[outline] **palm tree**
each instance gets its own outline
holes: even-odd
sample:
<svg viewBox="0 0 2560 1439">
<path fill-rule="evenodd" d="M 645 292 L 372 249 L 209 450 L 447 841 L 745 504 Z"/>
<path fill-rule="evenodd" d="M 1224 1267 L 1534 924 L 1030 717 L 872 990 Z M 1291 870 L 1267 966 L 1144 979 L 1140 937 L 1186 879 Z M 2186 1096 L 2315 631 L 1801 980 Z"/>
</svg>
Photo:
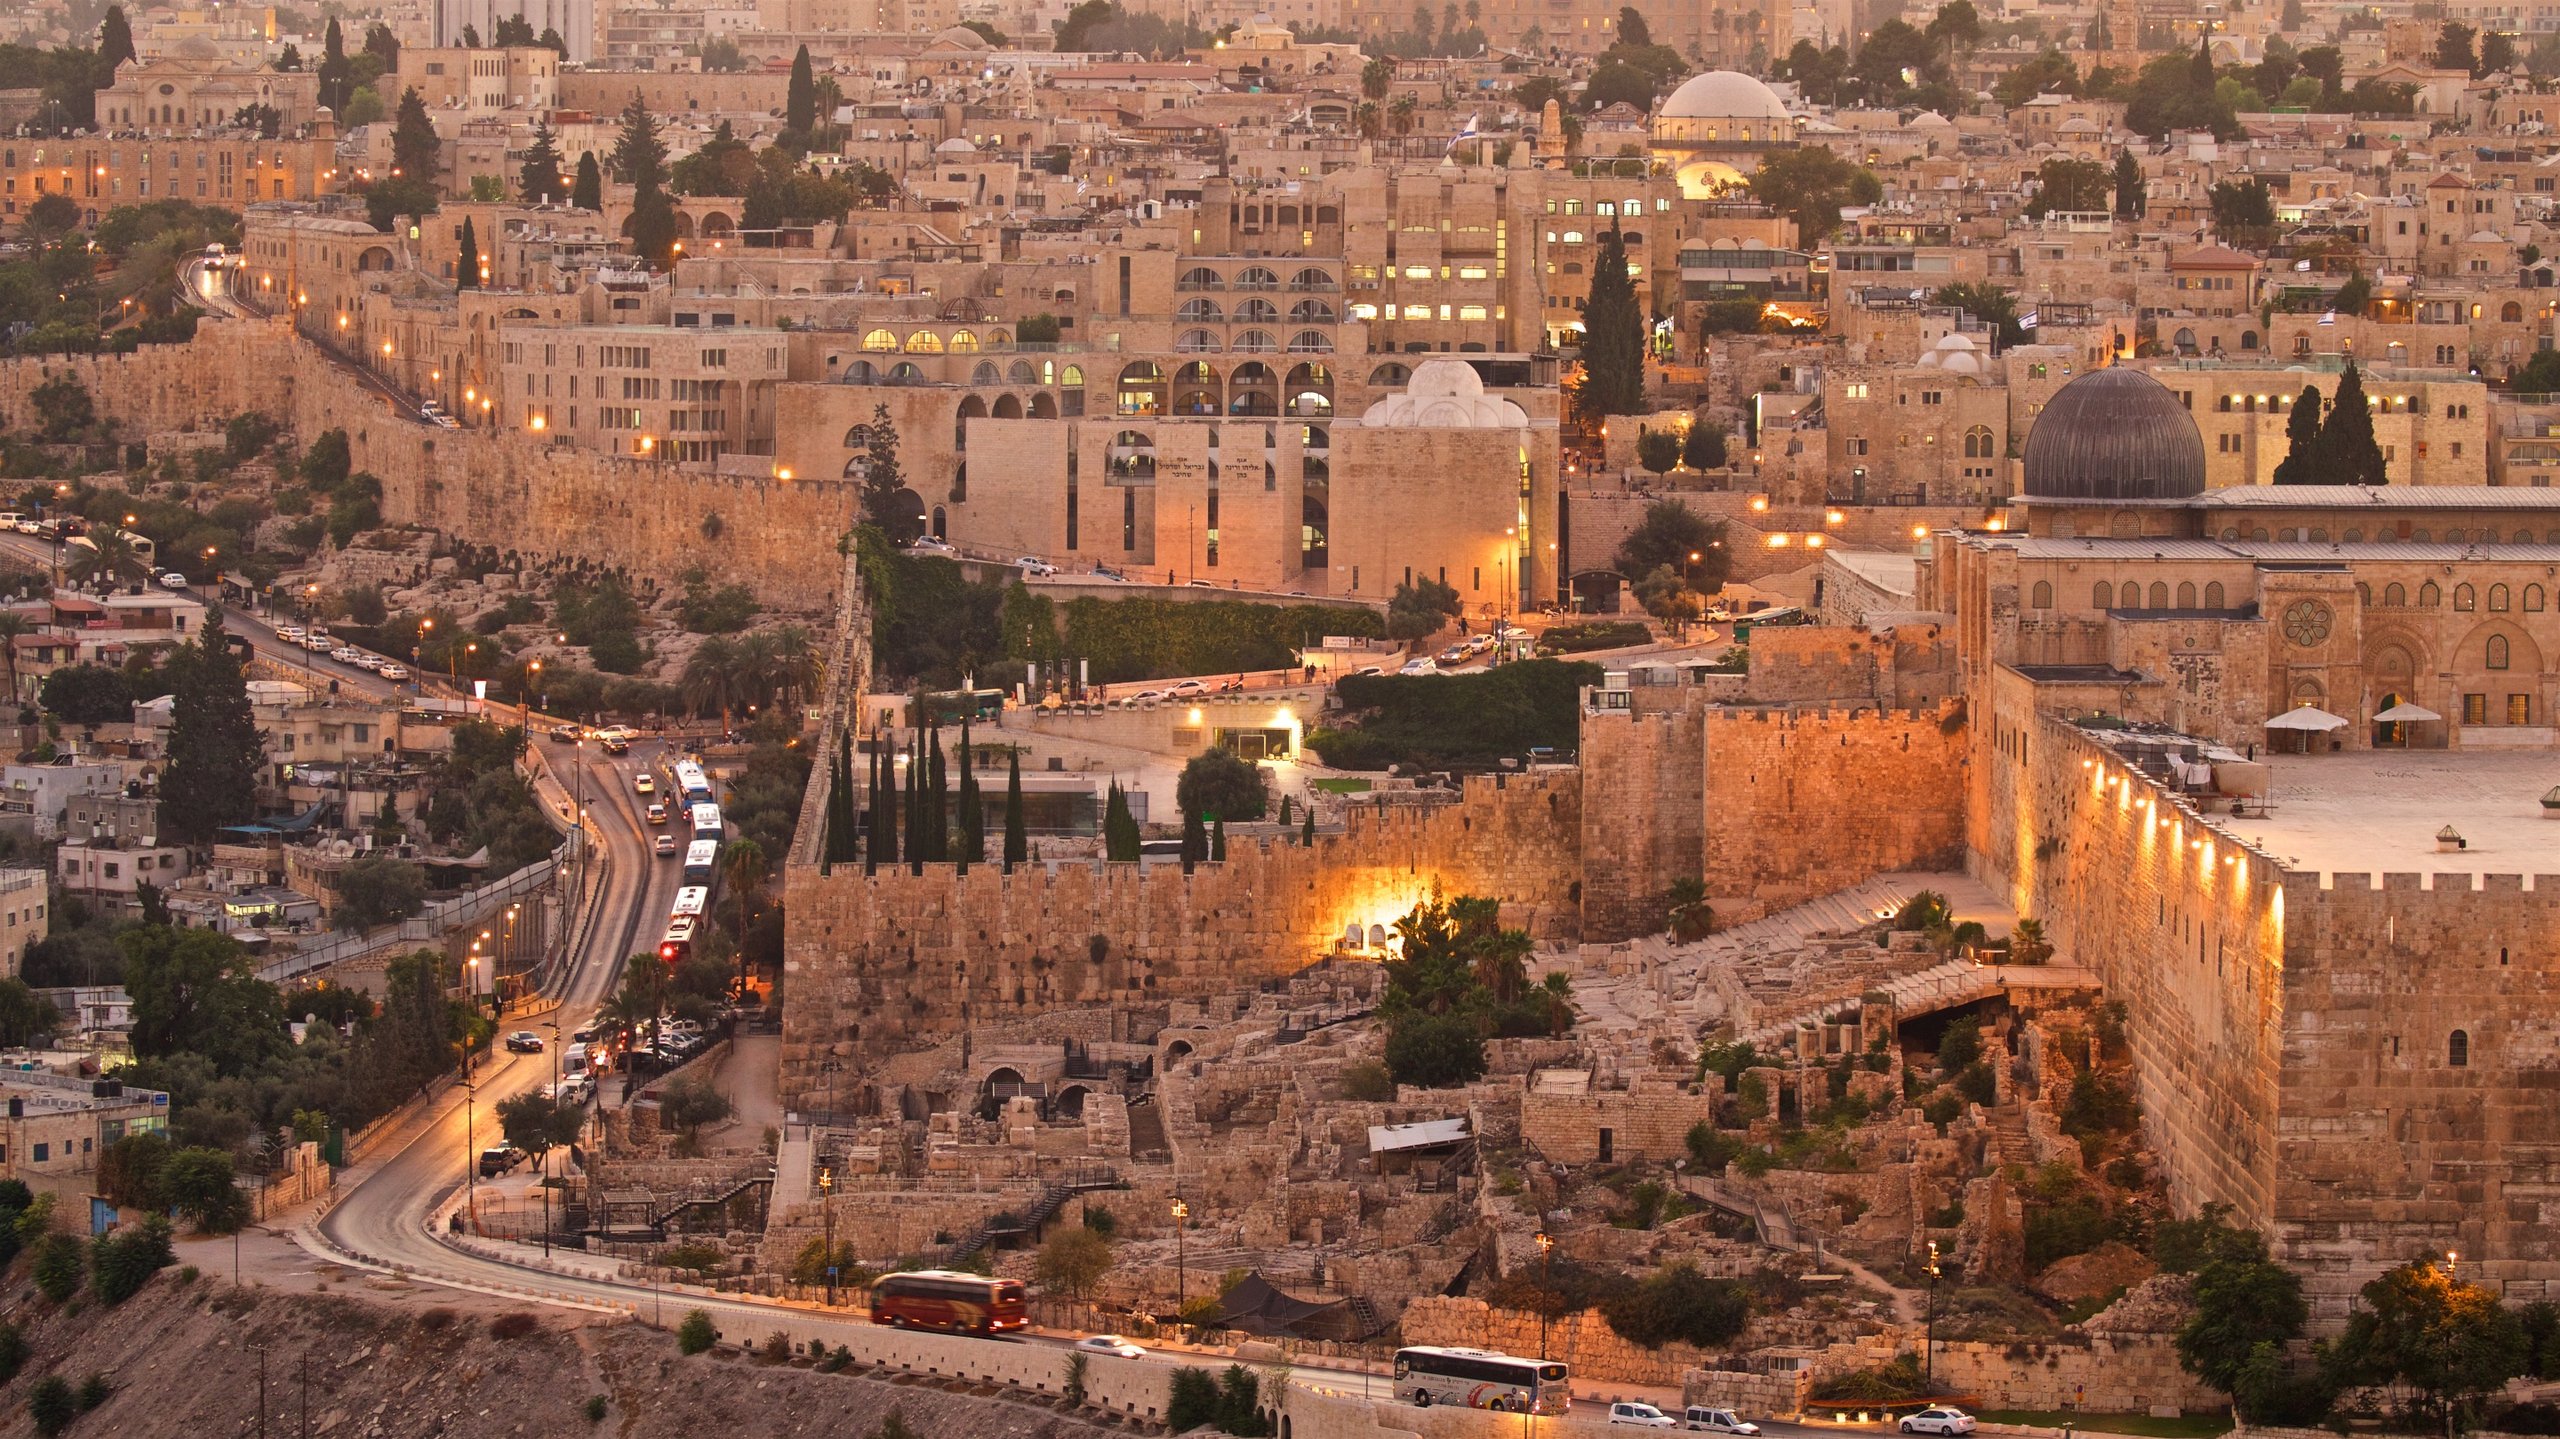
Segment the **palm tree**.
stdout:
<svg viewBox="0 0 2560 1439">
<path fill-rule="evenodd" d="M 768 874 L 768 858 L 760 845 L 754 839 L 742 837 L 730 844 L 723 858 L 726 879 L 738 899 L 738 936 L 742 941 L 746 926 L 752 918 L 753 901 L 759 896 Z"/>
<path fill-rule="evenodd" d="M 713 636 L 701 641 L 688 660 L 679 683 L 679 691 L 686 704 L 697 714 L 716 707 L 721 715 L 725 732 L 742 691 L 738 647 L 723 637 Z"/>
<path fill-rule="evenodd" d="M 35 626 L 26 616 L 11 612 L 0 612 L 0 672 L 5 672 L 8 698 L 13 704 L 20 701 L 14 642 L 15 638 L 35 632 Z"/>
<path fill-rule="evenodd" d="M 824 672 L 812 633 L 804 625 L 784 624 L 769 632 L 771 644 L 772 681 L 777 691 L 778 702 L 787 705 L 816 691 Z"/>
<path fill-rule="evenodd" d="M 77 546 L 66 568 L 74 578 L 84 579 L 100 575 L 111 581 L 137 563 L 136 552 L 130 542 L 114 531 L 101 529 L 89 535 L 90 545 Z"/>
<path fill-rule="evenodd" d="M 654 954 L 636 954 L 627 961 L 623 986 L 598 1009 L 595 1020 L 600 1026 L 619 1032 L 627 1039 L 641 1026 L 654 1021 L 659 1009 L 659 985 L 656 976 L 663 973 L 663 965 Z"/>
<path fill-rule="evenodd" d="M 737 687 L 741 703 L 751 709 L 760 708 L 770 700 L 774 688 L 775 648 L 770 632 L 758 632 L 746 636 L 736 642 L 733 648 Z"/>
</svg>

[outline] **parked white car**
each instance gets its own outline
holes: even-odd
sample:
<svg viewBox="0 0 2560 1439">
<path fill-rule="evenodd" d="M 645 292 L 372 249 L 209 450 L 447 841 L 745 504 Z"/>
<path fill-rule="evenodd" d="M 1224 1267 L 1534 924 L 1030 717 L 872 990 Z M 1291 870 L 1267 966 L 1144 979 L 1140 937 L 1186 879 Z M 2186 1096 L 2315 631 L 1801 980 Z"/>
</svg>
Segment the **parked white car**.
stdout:
<svg viewBox="0 0 2560 1439">
<path fill-rule="evenodd" d="M 189 582 L 183 574 L 175 571 L 165 571 L 157 575 L 157 582 L 164 588 L 172 590 L 185 590 L 188 586 Z"/>
<path fill-rule="evenodd" d="M 1686 1431 L 1720 1433 L 1743 1436 L 1758 1436 L 1761 1431 L 1758 1425 L 1741 1419 L 1734 1410 L 1692 1405 L 1685 1408 L 1683 1427 Z"/>
<path fill-rule="evenodd" d="M 1952 1407 L 1940 1406 L 1926 1409 L 1905 1417 L 1899 1423 L 1900 1432 L 1907 1434 L 1966 1435 L 1976 1432 L 1978 1422 L 1972 1415 Z"/>
<path fill-rule="evenodd" d="M 1607 1421 L 1608 1425 L 1653 1428 L 1674 1428 L 1678 1425 L 1671 1416 L 1651 1404 L 1633 1401 L 1620 1401 L 1611 1405 Z"/>
<path fill-rule="evenodd" d="M 1104 1354 L 1127 1358 L 1142 1358 L 1148 1351 L 1119 1335 L 1104 1334 L 1088 1336 L 1077 1341 L 1072 1347 L 1079 1352 Z"/>
<path fill-rule="evenodd" d="M 918 553 L 945 556 L 957 556 L 956 548 L 943 539 L 930 535 L 924 535 L 911 542 L 907 549 L 912 553 Z"/>
<path fill-rule="evenodd" d="M 384 679 L 395 681 L 405 681 L 411 676 L 407 667 L 396 663 L 385 663 L 378 672 Z"/>
<path fill-rule="evenodd" d="M 1058 567 L 1034 556 L 1025 555 L 1016 558 L 1014 563 L 1026 576 L 1041 577 L 1053 576 L 1059 573 Z"/>
</svg>

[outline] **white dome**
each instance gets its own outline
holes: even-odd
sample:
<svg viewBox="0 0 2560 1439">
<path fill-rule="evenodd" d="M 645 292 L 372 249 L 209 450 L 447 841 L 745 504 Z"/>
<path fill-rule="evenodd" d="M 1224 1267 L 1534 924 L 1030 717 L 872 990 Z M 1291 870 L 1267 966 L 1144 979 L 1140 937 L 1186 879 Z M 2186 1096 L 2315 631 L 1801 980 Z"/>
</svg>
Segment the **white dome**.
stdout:
<svg viewBox="0 0 2560 1439">
<path fill-rule="evenodd" d="M 1509 400 L 1486 396 L 1480 375 L 1466 361 L 1435 357 L 1416 366 L 1403 393 L 1386 397 L 1371 405 L 1360 422 L 1367 427 L 1473 428 L 1515 428 L 1527 426 L 1526 412 Z"/>
<path fill-rule="evenodd" d="M 979 152 L 974 143 L 964 137 L 954 137 L 937 145 L 934 153 L 941 155 L 973 155 Z"/>
<path fill-rule="evenodd" d="M 1659 118 L 1686 119 L 1785 119 L 1787 114 L 1783 103 L 1767 85 L 1749 75 L 1722 69 L 1698 75 L 1683 83 L 1659 106 Z"/>
<path fill-rule="evenodd" d="M 1984 361 L 1977 345 L 1968 335 L 1950 332 L 1932 345 L 1919 357 L 1918 366 L 1955 374 L 1978 375 L 1984 372 Z"/>
</svg>

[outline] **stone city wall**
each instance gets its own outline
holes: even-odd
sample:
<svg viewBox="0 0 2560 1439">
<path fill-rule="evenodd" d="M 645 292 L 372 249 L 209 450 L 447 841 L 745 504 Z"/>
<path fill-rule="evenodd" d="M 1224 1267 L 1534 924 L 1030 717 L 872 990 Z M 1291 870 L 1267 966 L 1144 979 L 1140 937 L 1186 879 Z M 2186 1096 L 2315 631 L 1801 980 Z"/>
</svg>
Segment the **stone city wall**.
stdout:
<svg viewBox="0 0 2560 1439">
<path fill-rule="evenodd" d="M 353 466 L 381 477 L 385 520 L 424 526 L 534 560 L 573 559 L 666 577 L 699 565 L 719 581 L 743 583 L 777 608 L 810 609 L 827 605 L 840 569 L 834 543 L 851 523 L 856 487 L 839 479 L 785 481 L 726 476 L 551 447 L 529 436 L 443 429 L 407 419 L 322 350 L 264 322 L 207 320 L 190 345 L 145 347 L 130 355 L 26 358 L 0 361 L 0 418 L 23 428 L 33 423 L 31 392 L 53 374 L 72 374 L 88 385 L 96 412 L 129 438 L 218 432 L 232 415 L 255 410 L 282 419 L 302 441 L 333 427 L 347 431 Z"/>
<path fill-rule="evenodd" d="M 1994 703 L 1981 824 L 1987 848 L 1973 856 L 1978 872 L 2024 916 L 2043 920 L 2058 963 L 2085 966 L 2102 976 L 2108 1000 L 2125 1003 L 2147 1141 L 2164 1166 L 2170 1194 L 2188 1212 L 2210 1200 L 2233 1205 L 2238 1223 L 2267 1228 L 2274 1216 L 2278 1074 L 2286 1041 L 2282 986 L 2285 908 L 2276 865 L 2207 830 L 2146 779 L 2069 722 Z"/>
<path fill-rule="evenodd" d="M 2229 1399 L 2182 1368 L 2171 1336 L 2153 1334 L 2097 1335 L 2052 1342 L 1939 1341 L 1934 1348 L 1934 1393 L 1956 1397 L 1972 1408 L 2034 1410 L 2081 1409 L 2096 1413 L 2147 1413 L 2166 1407 L 2181 1412 L 2218 1412 L 2228 1408 Z M 1816 1376 L 1809 1412 L 1827 1417 L 1842 1411 L 1819 1401 L 1825 1383 L 1918 1351 L 1925 1340 L 1920 1326 L 1830 1345 L 1816 1355 L 1809 1371 Z"/>
<path fill-rule="evenodd" d="M 1960 702 L 1920 710 L 1792 710 L 1747 706 L 1713 709 L 1706 717 L 1704 873 L 1719 924 L 1737 923 L 1892 871 L 1957 867 L 1963 855 L 1966 717 Z"/>
<path fill-rule="evenodd" d="M 1584 873 L 1582 911 L 1584 936 L 1593 941 L 1613 941 L 1662 930 L 1665 920 L 1662 899 L 1675 879 L 1702 875 L 1705 812 L 1696 801 L 1703 787 L 1705 694 L 1687 686 L 1646 692 L 1668 693 L 1685 702 L 1681 708 L 1652 712 L 1586 710 L 1581 718 L 1581 762 L 1584 778 L 1580 843 Z"/>
<path fill-rule="evenodd" d="M 2458 1252 L 2464 1270 L 2517 1303 L 2560 1297 L 2560 1205 L 2551 1184 L 2560 1167 L 2560 1114 L 2550 1100 L 2560 1065 L 2560 1028 L 2550 999 L 2560 967 L 2560 875 L 2488 875 L 2335 874 L 2288 873 L 2282 877 L 2282 1068 L 2275 1128 L 2275 1243 L 2302 1271 L 2318 1319 L 2341 1323 L 2360 1285 L 2411 1256 Z"/>
<path fill-rule="evenodd" d="M 1386 924 L 1434 892 L 1499 897 L 1509 920 L 1549 939 L 1574 935 L 1581 797 L 1578 772 L 1472 779 L 1459 804 L 1428 808 L 1351 806 L 1346 831 L 1304 848 L 1291 841 L 1230 840 L 1230 858 L 1185 875 L 1179 865 L 1048 861 L 1005 874 L 997 864 L 878 873 L 794 863 L 785 880 L 791 924 L 784 959 L 794 1000 L 784 1013 L 784 1093 L 797 1106 L 821 1086 L 817 1066 L 826 1056 L 879 1055 L 934 1044 L 971 1026 L 1070 1005 L 1136 1003 L 1214 992 L 1293 971 L 1332 953 L 1349 923 Z"/>
</svg>

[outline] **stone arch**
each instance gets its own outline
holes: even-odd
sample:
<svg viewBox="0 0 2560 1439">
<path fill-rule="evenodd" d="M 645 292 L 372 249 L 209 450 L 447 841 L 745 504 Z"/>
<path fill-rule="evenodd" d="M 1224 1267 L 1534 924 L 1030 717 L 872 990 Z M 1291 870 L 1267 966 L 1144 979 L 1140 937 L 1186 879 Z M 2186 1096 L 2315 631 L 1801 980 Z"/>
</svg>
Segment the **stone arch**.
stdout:
<svg viewBox="0 0 2560 1439">
<path fill-rule="evenodd" d="M 2105 611 L 2113 609 L 2114 595 L 2113 587 L 2109 582 L 2101 580 L 2093 583 L 2091 604 L 2094 609 Z"/>
<path fill-rule="evenodd" d="M 1332 415 L 1334 378 L 1330 366 L 1317 362 L 1305 362 L 1292 367 L 1284 387 L 1287 413 L 1293 418 L 1326 419 Z"/>
<path fill-rule="evenodd" d="M 1056 398 L 1050 393 L 1044 391 L 1033 394 L 1027 412 L 1030 418 L 1039 419 L 1053 419 L 1058 417 L 1058 406 Z"/>
<path fill-rule="evenodd" d="M 2225 595 L 2223 585 L 2218 581 L 2211 581 L 2205 585 L 2202 597 L 2202 606 L 2209 610 L 2218 610 L 2225 607 Z"/>
<path fill-rule="evenodd" d="M 1172 414 L 1197 418 L 1218 416 L 1223 398 L 1223 383 L 1218 369 L 1204 360 L 1193 360 L 1180 365 L 1175 372 L 1172 391 Z"/>
<path fill-rule="evenodd" d="M 386 246 L 371 246 L 359 253 L 356 269 L 360 272 L 388 271 L 394 267 L 393 252 Z"/>
<path fill-rule="evenodd" d="M 991 1092 L 1000 1085 L 1011 1085 L 1018 1088 L 1026 1082 L 1025 1077 L 1016 1069 L 1008 1065 L 999 1065 L 989 1071 L 982 1081 L 982 1087 Z"/>
<path fill-rule="evenodd" d="M 969 394 L 960 401 L 955 414 L 955 450 L 966 450 L 968 421 L 974 418 L 984 418 L 989 414 L 984 399 L 976 394 Z"/>
<path fill-rule="evenodd" d="M 2192 581 L 2181 581 L 2177 588 L 2175 598 L 2175 608 L 2182 610 L 2191 610 L 2196 607 L 2197 589 Z"/>
<path fill-rule="evenodd" d="M 2042 610 L 2052 608 L 2054 595 L 2053 587 L 2050 581 L 2038 580 L 2032 588 L 2030 604 L 2031 608 Z"/>
<path fill-rule="evenodd" d="M 1166 1059 L 1169 1064 L 1191 1056 L 1195 1051 L 1196 1046 L 1188 1038 L 1177 1038 L 1168 1043 L 1165 1050 Z"/>
<path fill-rule="evenodd" d="M 1138 361 L 1124 366 L 1119 377 L 1117 407 L 1121 415 L 1157 416 L 1166 412 L 1166 378 L 1160 367 L 1149 361 Z"/>
<path fill-rule="evenodd" d="M 1011 384 L 1024 385 L 1035 385 L 1040 383 L 1039 371 L 1029 360 L 1015 359 L 1008 364 L 1006 371 L 1006 381 Z"/>
<path fill-rule="evenodd" d="M 2494 613 L 2504 613 L 2511 609 L 2511 591 L 2505 583 L 2492 583 L 2487 592 L 2487 609 Z"/>
<path fill-rule="evenodd" d="M 2470 1039 L 2465 1029 L 2454 1029 L 2449 1034 L 2447 1048 L 2448 1067 L 2459 1068 L 2468 1067 L 2470 1058 Z"/>
<path fill-rule="evenodd" d="M 1023 409 L 1021 399 L 1010 392 L 997 395 L 991 410 L 991 418 L 1017 419 L 1022 417 Z"/>
<path fill-rule="evenodd" d="M 2170 593 L 2165 581 L 2155 581 L 2150 585 L 2147 600 L 2147 607 L 2154 610 L 2165 610 L 2170 608 Z"/>
<path fill-rule="evenodd" d="M 2419 590 L 2416 603 L 2419 608 L 2432 609 L 2439 608 L 2442 603 L 2442 592 L 2436 583 L 2431 580 L 2423 583 Z"/>
<path fill-rule="evenodd" d="M 938 504 L 931 509 L 930 531 L 936 539 L 948 539 L 946 509 Z"/>
<path fill-rule="evenodd" d="M 1279 378 L 1268 364 L 1258 361 L 1249 361 L 1236 367 L 1229 379 L 1228 414 L 1240 417 L 1275 418 L 1279 413 Z"/>
<path fill-rule="evenodd" d="M 1411 372 L 1409 367 L 1400 362 L 1390 361 L 1374 368 L 1368 379 L 1368 384 L 1373 387 L 1380 387 L 1405 384 L 1409 381 Z"/>
<path fill-rule="evenodd" d="M 1074 1083 L 1062 1087 L 1053 1098 L 1052 1117 L 1064 1119 L 1081 1119 L 1085 1105 L 1092 1092 L 1090 1084 Z"/>
<path fill-rule="evenodd" d="M 992 361 L 981 360 L 973 369 L 971 383 L 975 385 L 991 386 L 1002 383 L 1002 373 Z"/>
<path fill-rule="evenodd" d="M 2458 612 L 2469 612 L 2477 609 L 2477 593 L 2473 585 L 2468 582 L 2461 582 L 2456 585 L 2453 591 L 2452 608 Z"/>
</svg>

